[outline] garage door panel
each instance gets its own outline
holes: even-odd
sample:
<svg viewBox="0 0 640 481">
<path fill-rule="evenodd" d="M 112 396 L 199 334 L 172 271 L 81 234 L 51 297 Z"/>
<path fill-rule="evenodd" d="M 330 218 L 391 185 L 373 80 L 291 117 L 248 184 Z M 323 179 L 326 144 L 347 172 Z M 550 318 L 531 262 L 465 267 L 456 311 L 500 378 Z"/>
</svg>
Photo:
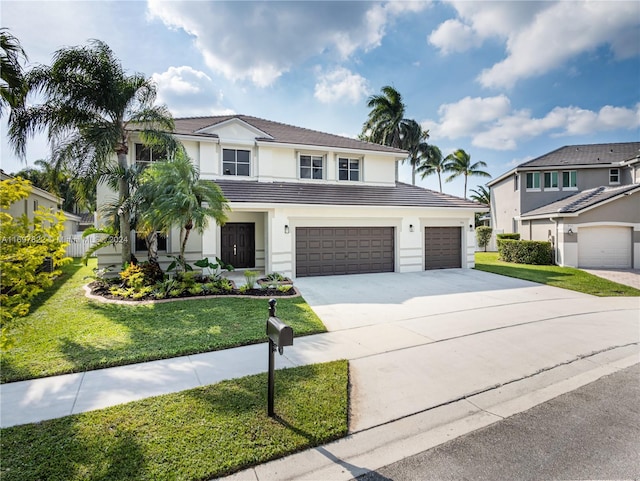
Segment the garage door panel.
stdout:
<svg viewBox="0 0 640 481">
<path fill-rule="evenodd" d="M 394 268 L 394 228 L 390 227 L 373 228 L 367 227 L 327 227 L 323 228 L 296 228 L 296 275 L 299 277 L 321 275 L 333 275 L 378 272 L 392 272 Z"/>
<path fill-rule="evenodd" d="M 425 269 L 456 268 L 461 268 L 462 248 L 462 242 L 461 228 L 457 227 L 427 227 L 425 230 Z"/>
<path fill-rule="evenodd" d="M 632 229 L 627 227 L 609 226 L 595 226 L 593 227 L 580 227 L 578 230 L 578 266 L 586 268 L 631 268 L 632 239 Z"/>
</svg>

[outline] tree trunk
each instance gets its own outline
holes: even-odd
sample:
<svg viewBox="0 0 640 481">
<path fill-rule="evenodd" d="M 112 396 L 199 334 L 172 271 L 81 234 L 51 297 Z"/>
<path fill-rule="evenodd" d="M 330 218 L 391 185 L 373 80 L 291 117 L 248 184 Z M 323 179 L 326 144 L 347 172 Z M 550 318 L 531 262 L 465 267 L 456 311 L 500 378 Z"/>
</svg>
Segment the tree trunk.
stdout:
<svg viewBox="0 0 640 481">
<path fill-rule="evenodd" d="M 119 219 L 122 265 L 129 263 L 131 259 L 131 248 L 130 241 L 131 237 L 130 220 L 130 214 L 127 209 L 121 207 L 118 214 Z M 119 188 L 119 204 L 122 206 L 125 200 L 129 198 L 129 184 L 125 178 L 120 178 L 118 182 Z M 127 166 L 127 151 L 118 151 L 118 166 L 126 170 Z"/>
<path fill-rule="evenodd" d="M 439 185 L 440 193 L 442 193 L 442 185 L 441 176 L 439 172 L 438 171 L 438 175 Z"/>
<path fill-rule="evenodd" d="M 157 264 L 158 258 L 158 248 L 157 235 L 157 231 L 154 231 L 146 237 L 146 241 L 148 250 L 148 260 L 151 262 L 156 262 Z"/>
<path fill-rule="evenodd" d="M 415 185 L 416 167 L 415 163 L 412 162 L 411 167 L 412 165 L 412 185 L 416 186 Z"/>
</svg>

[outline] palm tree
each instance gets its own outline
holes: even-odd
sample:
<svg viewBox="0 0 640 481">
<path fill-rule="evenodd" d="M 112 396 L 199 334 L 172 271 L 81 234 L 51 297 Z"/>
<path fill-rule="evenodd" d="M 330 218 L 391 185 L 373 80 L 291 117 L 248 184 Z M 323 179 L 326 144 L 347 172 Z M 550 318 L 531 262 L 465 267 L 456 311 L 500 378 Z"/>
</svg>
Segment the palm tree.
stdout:
<svg viewBox="0 0 640 481">
<path fill-rule="evenodd" d="M 34 68 L 27 76 L 26 80 L 30 92 L 45 94 L 44 103 L 19 110 L 9 124 L 9 140 L 17 154 L 24 157 L 27 138 L 47 128 L 49 141 L 55 149 L 52 161 L 58 164 L 65 164 L 70 171 L 81 172 L 83 176 L 97 179 L 101 170 L 117 156 L 117 164 L 124 171 L 127 167 L 127 159 L 130 137 L 135 129 L 144 144 L 153 145 L 163 142 L 173 146 L 175 142 L 169 133 L 174 127 L 173 119 L 166 107 L 155 105 L 156 89 L 152 81 L 139 74 L 127 75 L 118 59 L 104 42 L 93 40 L 89 46 L 64 48 L 55 52 L 52 67 L 42 66 Z M 131 256 L 129 215 L 126 209 L 119 213 L 119 234 L 125 241 L 121 246 L 123 264 L 129 262 Z M 124 203 L 131 193 L 125 177 L 118 181 L 119 202 Z"/>
<path fill-rule="evenodd" d="M 491 197 L 490 191 L 484 186 L 477 186 L 477 189 L 471 189 L 472 195 L 469 197 L 473 200 L 482 204 L 490 205 L 490 201 Z"/>
<path fill-rule="evenodd" d="M 416 172 L 421 174 L 421 178 L 424 179 L 427 175 L 437 174 L 439 183 L 440 192 L 442 192 L 442 181 L 441 174 L 448 171 L 448 164 L 445 160 L 440 149 L 434 145 L 428 145 L 426 149 L 422 153 L 421 159 L 416 169 Z"/>
<path fill-rule="evenodd" d="M 24 74 L 21 62 L 27 62 L 28 58 L 19 41 L 16 37 L 11 34 L 7 28 L 0 28 L 0 118 L 3 114 L 6 107 L 11 110 L 23 106 L 25 94 L 24 81 Z"/>
<path fill-rule="evenodd" d="M 223 225 L 227 218 L 226 213 L 229 209 L 226 199 L 218 185 L 212 182 L 199 179 L 199 171 L 182 149 L 176 152 L 172 160 L 155 163 L 145 170 L 142 180 L 143 185 L 155 193 L 155 197 L 151 203 L 150 207 L 143 215 L 143 220 L 152 225 L 160 226 L 161 231 L 168 232 L 171 227 L 176 226 L 180 228 L 180 252 L 178 261 L 184 271 L 186 263 L 184 254 L 189 237 L 192 230 L 202 233 L 207 227 L 210 219 L 214 219 L 219 225 Z"/>
<path fill-rule="evenodd" d="M 454 153 L 450 154 L 445 158 L 448 166 L 447 170 L 453 173 L 445 180 L 449 182 L 461 175 L 464 175 L 464 198 L 467 198 L 467 180 L 469 176 L 474 176 L 491 177 L 490 174 L 484 171 L 480 170 L 480 167 L 486 167 L 487 163 L 480 161 L 471 164 L 471 159 L 469 154 L 462 149 L 458 149 Z"/>
<path fill-rule="evenodd" d="M 368 141 L 384 145 L 400 148 L 402 144 L 401 133 L 401 125 L 404 118 L 405 110 L 405 106 L 402 100 L 401 94 L 392 86 L 384 86 L 381 90 L 382 94 L 371 96 L 368 100 L 367 107 L 371 109 L 367 120 L 363 126 L 362 137 Z"/>
<path fill-rule="evenodd" d="M 429 145 L 425 142 L 429 137 L 429 131 L 423 131 L 421 125 L 414 120 L 403 119 L 401 123 L 401 147 L 409 152 L 409 157 L 406 159 L 410 162 L 412 169 L 412 185 L 415 185 L 416 168 L 419 165 L 421 156 L 425 153 Z"/>
</svg>

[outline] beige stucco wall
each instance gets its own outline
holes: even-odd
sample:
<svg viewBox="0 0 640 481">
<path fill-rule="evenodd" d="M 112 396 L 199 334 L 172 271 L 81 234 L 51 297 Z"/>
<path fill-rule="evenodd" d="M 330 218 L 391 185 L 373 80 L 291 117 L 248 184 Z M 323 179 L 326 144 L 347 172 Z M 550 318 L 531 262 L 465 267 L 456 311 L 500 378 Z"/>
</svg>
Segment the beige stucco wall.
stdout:
<svg viewBox="0 0 640 481">
<path fill-rule="evenodd" d="M 497 233 L 508 233 L 513 232 L 513 218 L 520 215 L 520 190 L 514 190 L 514 174 L 497 183 L 491 187 L 491 226 L 493 230 L 493 237 Z"/>
</svg>

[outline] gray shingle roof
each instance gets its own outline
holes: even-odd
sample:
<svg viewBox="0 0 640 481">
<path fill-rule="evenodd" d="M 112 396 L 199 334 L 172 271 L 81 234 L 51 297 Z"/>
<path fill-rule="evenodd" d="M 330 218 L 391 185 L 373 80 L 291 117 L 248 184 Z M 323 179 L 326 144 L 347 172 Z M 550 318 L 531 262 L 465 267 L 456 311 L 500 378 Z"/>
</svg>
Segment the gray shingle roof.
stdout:
<svg viewBox="0 0 640 481">
<path fill-rule="evenodd" d="M 215 134 L 198 133 L 203 129 L 234 119 L 239 119 L 268 135 L 268 137 L 261 137 L 257 139 L 265 142 L 284 143 L 315 146 L 394 153 L 400 156 L 406 156 L 407 152 L 400 149 L 362 141 L 355 139 L 321 132 L 245 115 L 227 115 L 221 116 L 181 118 L 175 119 L 175 134 L 192 135 L 217 138 Z"/>
<path fill-rule="evenodd" d="M 221 188 L 228 201 L 242 203 L 260 203 L 359 206 L 377 206 L 459 208 L 475 209 L 483 212 L 487 207 L 476 202 L 399 182 L 394 186 L 342 185 L 314 183 L 277 182 L 269 183 L 265 182 L 230 180 L 222 179 L 215 181 Z"/>
<path fill-rule="evenodd" d="M 521 218 L 541 216 L 545 215 L 568 214 L 577 213 L 583 210 L 621 195 L 640 190 L 640 185 L 635 184 L 613 187 L 608 187 L 602 186 L 580 192 L 525 213 L 521 215 Z"/>
<path fill-rule="evenodd" d="M 640 142 L 629 142 L 625 143 L 617 143 L 595 144 L 575 145 L 565 146 L 532 160 L 519 165 L 518 168 L 541 167 L 559 167 L 583 165 L 604 165 L 615 164 L 632 159 L 640 155 Z"/>
</svg>

